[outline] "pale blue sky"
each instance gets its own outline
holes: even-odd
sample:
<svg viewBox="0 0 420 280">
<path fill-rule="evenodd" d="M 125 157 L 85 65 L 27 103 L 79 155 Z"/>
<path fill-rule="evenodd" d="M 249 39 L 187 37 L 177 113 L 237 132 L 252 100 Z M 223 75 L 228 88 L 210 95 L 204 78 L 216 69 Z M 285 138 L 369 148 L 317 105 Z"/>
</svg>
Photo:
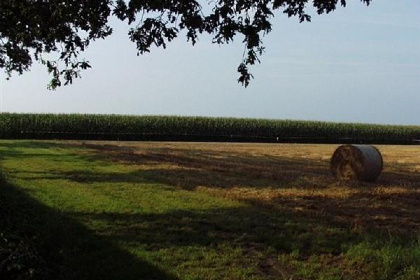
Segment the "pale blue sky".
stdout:
<svg viewBox="0 0 420 280">
<path fill-rule="evenodd" d="M 117 32 L 106 40 L 93 43 L 84 55 L 94 68 L 85 72 L 73 85 L 48 92 L 46 85 L 49 79 L 44 68 L 34 65 L 33 69 L 22 76 L 15 76 L 9 81 L 2 80 L 0 87 L 2 112 L 85 113 L 152 115 L 215 116 L 311 120 L 392 124 L 420 125 L 420 0 L 376 0 L 368 7 L 355 0 L 349 0 L 348 7 L 339 9 L 329 15 L 313 15 L 311 23 L 300 24 L 296 18 L 288 18 L 280 12 L 276 14 L 272 33 L 265 37 L 266 52 L 262 57 L 262 63 L 250 69 L 255 76 L 247 90 L 236 82 L 237 76 L 236 69 L 242 58 L 244 48 L 239 39 L 235 44 L 222 46 L 212 45 L 209 37 L 202 37 L 194 48 L 183 38 L 179 38 L 165 50 L 155 49 L 149 54 L 137 58 L 135 45 L 128 40 L 126 33 L 128 29 L 124 24 L 118 22 L 112 23 Z"/>
</svg>

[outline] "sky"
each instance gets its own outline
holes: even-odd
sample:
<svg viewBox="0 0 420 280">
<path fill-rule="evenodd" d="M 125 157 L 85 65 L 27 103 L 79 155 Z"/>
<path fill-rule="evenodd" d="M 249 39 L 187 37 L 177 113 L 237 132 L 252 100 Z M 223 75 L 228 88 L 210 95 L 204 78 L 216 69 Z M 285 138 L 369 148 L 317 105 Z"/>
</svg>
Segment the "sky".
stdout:
<svg viewBox="0 0 420 280">
<path fill-rule="evenodd" d="M 245 88 L 237 83 L 238 74 L 236 70 L 242 59 L 244 48 L 239 37 L 235 43 L 221 46 L 211 44 L 210 36 L 203 36 L 193 48 L 184 37 L 179 37 L 165 49 L 154 49 L 148 54 L 137 57 L 135 45 L 127 38 L 128 26 L 116 20 L 111 21 L 115 33 L 103 41 L 95 41 L 83 55 L 94 67 L 82 73 L 82 77 L 69 86 L 50 91 L 45 88 L 50 78 L 43 66 L 35 64 L 30 71 L 21 76 L 15 75 L 7 81 L 3 72 L 0 83 L 0 112 L 46 113 L 72 113 L 197 116 L 308 120 L 339 122 L 414 125 L 420 125 L 420 16 L 420 0 L 375 0 L 367 7 L 359 1 L 349 0 L 346 8 L 340 8 L 328 15 L 318 15 L 312 12 L 312 22 L 300 24 L 297 18 L 289 18 L 278 11 L 273 20 L 273 31 L 263 38 L 266 49 L 260 63 L 250 69 L 254 77 L 249 87 Z"/>
</svg>

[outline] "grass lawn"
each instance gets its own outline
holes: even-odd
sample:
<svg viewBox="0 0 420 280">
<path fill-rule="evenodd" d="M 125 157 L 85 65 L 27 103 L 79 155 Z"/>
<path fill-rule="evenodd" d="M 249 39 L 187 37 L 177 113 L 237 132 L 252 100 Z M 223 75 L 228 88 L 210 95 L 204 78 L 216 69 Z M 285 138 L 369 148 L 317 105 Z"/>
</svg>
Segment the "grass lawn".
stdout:
<svg viewBox="0 0 420 280">
<path fill-rule="evenodd" d="M 113 279 L 343 279 L 420 279 L 420 146 L 378 146 L 384 158 L 385 169 L 376 183 L 337 181 L 329 173 L 329 160 L 337 145 L 254 144 L 133 142 L 26 141 L 0 141 L 0 279 Z"/>
</svg>

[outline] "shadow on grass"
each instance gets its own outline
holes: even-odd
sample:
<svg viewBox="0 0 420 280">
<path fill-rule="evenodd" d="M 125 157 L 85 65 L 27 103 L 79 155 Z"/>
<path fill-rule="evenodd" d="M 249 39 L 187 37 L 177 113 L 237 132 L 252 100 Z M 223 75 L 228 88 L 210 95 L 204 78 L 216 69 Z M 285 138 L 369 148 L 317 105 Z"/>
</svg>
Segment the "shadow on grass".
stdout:
<svg viewBox="0 0 420 280">
<path fill-rule="evenodd" d="M 241 154 L 227 153 L 223 151 L 207 151 L 171 148 L 159 148 L 142 151 L 142 150 L 108 144 L 104 145 L 96 144 L 82 144 L 76 146 L 95 150 L 96 153 L 87 154 L 86 157 L 91 160 L 112 161 L 125 164 L 138 165 L 146 165 L 152 167 L 148 171 L 144 172 L 145 178 L 158 177 L 160 182 L 192 190 L 199 186 L 204 186 L 218 188 L 228 188 L 238 186 L 260 187 L 283 188 L 292 186 L 302 180 L 304 181 L 311 177 L 320 176 L 324 179 L 321 184 L 314 181 L 311 187 L 325 188 L 325 181 L 332 182 L 329 169 L 328 162 L 302 159 L 295 159 L 278 156 L 253 156 Z M 305 188 L 304 183 L 299 186 Z"/>
<path fill-rule="evenodd" d="M 148 251 L 194 246 L 214 248 L 221 244 L 227 244 L 231 247 L 264 252 L 269 248 L 278 252 L 289 253 L 298 250 L 304 257 L 313 254 L 340 254 L 345 246 L 360 239 L 358 235 L 349 233 L 345 230 L 335 230 L 320 222 L 316 222 L 296 213 L 290 212 L 270 212 L 247 206 L 249 207 L 221 208 L 197 211 L 191 211 L 181 210 L 159 214 L 97 213 L 68 213 L 79 219 L 102 222 L 119 229 L 117 233 L 110 233 L 109 237 L 114 241 L 141 247 L 145 246 Z M 328 229 L 333 229 L 326 240 L 324 235 Z"/>
<path fill-rule="evenodd" d="M 73 219 L 41 204 L 27 195 L 17 187 L 10 185 L 0 178 L 0 279 L 34 279 L 38 280 L 45 279 L 87 280 L 106 279 L 112 280 L 139 279 L 177 279 L 154 266 L 120 249 L 111 241 L 96 235 Z"/>
</svg>

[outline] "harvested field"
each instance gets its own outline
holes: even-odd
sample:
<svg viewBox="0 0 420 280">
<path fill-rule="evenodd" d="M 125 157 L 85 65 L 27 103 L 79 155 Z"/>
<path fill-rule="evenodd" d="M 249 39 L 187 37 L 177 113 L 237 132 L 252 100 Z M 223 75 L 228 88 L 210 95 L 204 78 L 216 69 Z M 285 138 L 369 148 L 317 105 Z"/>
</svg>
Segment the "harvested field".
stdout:
<svg viewBox="0 0 420 280">
<path fill-rule="evenodd" d="M 338 145 L 206 143 L 55 141 L 0 141 L 0 161 L 5 180 L 2 184 L 0 195 L 3 201 L 18 201 L 11 206 L 21 205 L 18 211 L 9 213 L 10 217 L 4 221 L 21 221 L 19 211 L 26 211 L 36 216 L 35 223 L 27 218 L 22 235 L 25 240 L 29 230 L 39 237 L 35 247 L 44 258 L 51 261 L 54 279 L 158 279 L 420 279 L 420 149 L 416 146 L 377 146 L 383 157 L 384 169 L 375 183 L 336 180 L 330 173 L 330 159 Z M 51 249 L 45 254 L 45 245 Z M 93 244 L 85 251 L 86 244 Z M 46 245 L 53 243 L 57 248 Z"/>
<path fill-rule="evenodd" d="M 128 142 L 121 144 L 96 142 L 86 142 L 81 145 L 101 151 L 100 155 L 121 163 L 136 165 L 151 172 L 156 172 L 163 178 L 163 183 L 177 186 L 190 190 L 196 189 L 257 204 L 263 207 L 305 210 L 311 215 L 329 215 L 333 218 L 350 223 L 358 222 L 371 228 L 378 227 L 399 231 L 407 223 L 414 229 L 420 229 L 420 207 L 414 206 L 420 203 L 420 149 L 415 146 L 377 146 L 384 158 L 384 170 L 376 183 L 368 183 L 337 180 L 331 176 L 329 166 L 331 157 L 337 145 L 281 144 L 277 145 L 268 144 L 172 143 L 161 143 L 157 142 L 136 144 Z M 411 204 L 411 211 L 406 211 Z"/>
</svg>

